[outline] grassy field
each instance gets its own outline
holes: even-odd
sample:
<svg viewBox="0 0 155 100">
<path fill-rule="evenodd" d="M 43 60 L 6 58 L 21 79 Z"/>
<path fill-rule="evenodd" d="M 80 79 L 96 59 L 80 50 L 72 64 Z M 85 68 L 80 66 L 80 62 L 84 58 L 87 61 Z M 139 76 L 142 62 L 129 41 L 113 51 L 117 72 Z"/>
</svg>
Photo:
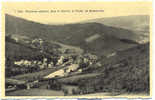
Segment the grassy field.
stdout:
<svg viewBox="0 0 155 100">
<path fill-rule="evenodd" d="M 81 95 L 79 96 L 113 96 L 118 97 L 122 96 L 120 97 L 127 96 L 131 96 L 132 97 L 137 96 L 141 97 L 142 96 L 150 96 L 148 94 L 144 93 L 136 93 L 138 94 L 134 93 L 136 94 L 132 93 L 123 93 L 119 94 L 121 93 L 116 93 L 104 92 L 100 92 L 98 93 L 94 93 Z"/>
<path fill-rule="evenodd" d="M 19 90 L 12 92 L 8 92 L 7 91 L 6 96 L 64 96 L 64 93 L 61 91 L 50 90 L 44 89 L 40 89 L 34 88 L 36 89 L 24 90 Z M 133 96 L 131 97 L 136 96 L 149 96 L 148 94 L 144 93 L 134 93 L 136 94 L 132 93 L 123 93 L 119 94 L 121 93 L 117 93 L 103 92 L 99 92 L 97 93 L 93 93 L 81 95 L 75 95 L 78 96 L 113 96 L 118 97 L 122 96 L 120 97 L 125 96 Z"/>
<path fill-rule="evenodd" d="M 8 92 L 7 91 L 6 96 L 62 96 L 65 94 L 61 91 L 57 91 L 44 89 L 39 89 L 35 88 L 35 89 L 26 90 L 26 89 L 14 91 L 15 92 Z"/>
</svg>

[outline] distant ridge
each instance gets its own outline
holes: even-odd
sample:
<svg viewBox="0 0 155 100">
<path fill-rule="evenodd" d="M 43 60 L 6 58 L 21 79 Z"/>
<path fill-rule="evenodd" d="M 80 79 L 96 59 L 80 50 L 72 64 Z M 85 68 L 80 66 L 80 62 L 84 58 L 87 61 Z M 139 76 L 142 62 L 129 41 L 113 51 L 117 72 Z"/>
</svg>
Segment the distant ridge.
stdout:
<svg viewBox="0 0 155 100">
<path fill-rule="evenodd" d="M 123 16 L 113 17 L 100 18 L 89 20 L 83 21 L 86 23 L 91 22 L 95 22 L 110 26 L 122 28 L 131 30 L 136 31 L 141 31 L 147 33 L 149 32 L 150 16 L 148 15 L 131 15 L 127 16 Z"/>
<path fill-rule="evenodd" d="M 123 41 L 121 40 L 138 41 L 139 41 L 139 37 L 137 34 L 130 30 L 126 29 L 113 27 L 109 26 L 99 23 L 95 22 L 81 23 L 72 24 L 60 25 L 50 25 L 38 23 L 31 21 L 26 20 L 18 17 L 16 17 L 6 14 L 5 18 L 6 24 L 5 23 L 6 31 L 6 35 L 9 34 L 14 35 L 18 34 L 18 36 L 20 35 L 28 37 L 32 39 L 37 38 L 41 38 L 47 41 L 54 41 L 69 45 L 76 46 L 77 46 L 87 51 L 98 53 L 102 52 L 103 55 L 106 54 L 122 49 L 126 49 L 136 45 L 134 42 L 128 43 L 130 42 Z M 90 43 L 88 43 L 85 41 L 87 38 L 92 36 L 96 34 L 100 35 L 99 36 L 97 39 Z"/>
</svg>

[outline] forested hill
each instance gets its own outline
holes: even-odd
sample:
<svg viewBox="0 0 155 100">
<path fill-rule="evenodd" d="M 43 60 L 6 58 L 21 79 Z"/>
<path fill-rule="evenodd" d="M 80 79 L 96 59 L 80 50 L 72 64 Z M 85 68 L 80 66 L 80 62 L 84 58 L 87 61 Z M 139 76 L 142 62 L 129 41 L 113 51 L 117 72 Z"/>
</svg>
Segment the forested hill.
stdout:
<svg viewBox="0 0 155 100">
<path fill-rule="evenodd" d="M 99 18 L 90 20 L 86 20 L 85 23 L 91 22 L 95 22 L 110 26 L 122 28 L 131 30 L 135 31 L 144 32 L 142 33 L 147 33 L 149 36 L 149 30 L 150 20 L 150 16 L 148 15 L 131 15 L 129 16 L 121 16 L 115 17 Z"/>
<path fill-rule="evenodd" d="M 117 50 L 121 48 L 122 49 L 130 48 L 131 46 L 135 45 L 134 42 L 139 40 L 139 37 L 134 33 L 132 31 L 120 28 L 111 27 L 98 23 L 94 22 L 92 23 L 88 23 L 78 24 L 80 23 L 75 24 L 57 25 L 47 25 L 38 23 L 31 21 L 30 21 L 16 17 L 6 14 L 5 18 L 6 24 L 6 34 L 27 36 L 28 37 L 33 39 L 34 38 L 41 38 L 47 41 L 53 41 L 62 42 L 60 43 L 71 45 L 80 47 L 88 51 L 95 52 L 105 51 L 102 53 L 112 52 Z M 130 42 L 123 41 L 121 40 L 126 40 Z M 134 41 L 132 42 L 129 41 Z"/>
</svg>

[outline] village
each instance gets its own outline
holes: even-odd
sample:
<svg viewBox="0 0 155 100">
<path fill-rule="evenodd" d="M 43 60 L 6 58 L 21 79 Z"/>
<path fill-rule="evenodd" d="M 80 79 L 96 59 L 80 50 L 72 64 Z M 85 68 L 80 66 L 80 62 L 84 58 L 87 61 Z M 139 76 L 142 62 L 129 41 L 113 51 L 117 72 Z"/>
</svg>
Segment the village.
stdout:
<svg viewBox="0 0 155 100">
<path fill-rule="evenodd" d="M 54 87 L 54 90 L 64 90 L 62 91 L 66 94 L 67 93 L 65 89 L 61 89 L 59 88 L 63 85 L 58 83 L 60 82 L 53 83 L 56 81 L 55 78 L 61 78 L 70 76 L 80 74 L 84 71 L 83 70 L 96 63 L 97 63 L 97 56 L 90 53 L 80 54 L 75 53 L 77 52 L 73 52 L 74 50 L 70 50 L 73 51 L 68 53 L 69 49 L 62 49 L 61 47 L 61 53 L 55 56 L 53 55 L 47 57 L 45 56 L 40 58 L 34 59 L 20 59 L 13 62 L 13 64 L 14 68 L 10 72 L 12 76 L 7 78 L 6 81 L 6 92 L 14 91 L 22 89 L 26 89 L 37 88 L 41 85 L 38 84 L 43 84 L 45 81 L 45 84 L 47 84 L 46 88 L 48 89 L 53 89 L 53 88 L 51 88 L 51 79 Z M 44 52 L 43 44 L 44 42 L 41 38 L 32 40 L 32 42 L 31 47 L 36 48 L 41 48 L 39 53 L 43 53 Z M 29 74 L 38 73 L 42 73 L 43 71 L 44 75 L 32 75 L 32 77 L 30 78 L 23 75 L 25 75 L 29 76 Z M 19 75 L 24 76 L 20 79 L 19 79 L 15 77 L 21 76 Z M 19 42 L 19 40 L 13 37 L 13 39 L 17 42 Z M 46 73 L 44 73 L 48 70 L 52 70 L 50 72 Z M 31 43 L 27 41 L 26 41 L 25 43 Z M 101 64 L 98 64 L 98 66 L 101 66 Z M 55 86 L 55 83 L 56 84 L 58 85 Z"/>
<path fill-rule="evenodd" d="M 149 39 L 150 27 L 150 14 L 143 15 L 138 13 L 138 15 L 131 11 L 129 15 L 124 13 L 117 16 L 105 17 L 101 15 L 96 17 L 90 15 L 89 18 L 85 16 L 77 17 L 77 21 L 70 23 L 65 22 L 70 18 L 61 17 L 60 23 L 53 19 L 54 15 L 47 17 L 46 14 L 39 20 L 40 16 L 29 15 L 31 16 L 14 15 L 7 13 L 4 15 L 5 29 L 5 43 L 4 41 L 5 49 L 4 54 L 5 58 L 3 63 L 5 68 L 2 72 L 2 79 L 4 79 L 3 86 L 4 96 L 41 96 L 79 96 L 79 97 L 86 96 L 118 96 L 123 95 L 127 96 L 132 94 L 135 95 L 141 94 L 146 95 L 150 95 L 151 88 L 150 67 L 150 43 Z M 93 9 L 89 12 L 99 12 L 101 11 Z M 72 9 L 76 12 L 82 12 L 76 9 Z M 66 13 L 67 10 L 61 11 Z M 54 20 L 54 24 L 50 22 Z M 81 18 L 85 17 L 85 19 Z"/>
<path fill-rule="evenodd" d="M 93 93 L 97 93 L 111 91 L 121 91 L 122 87 L 121 85 L 115 86 L 113 82 L 110 82 L 110 78 L 109 80 L 108 77 L 115 77 L 117 80 L 117 76 L 110 74 L 110 72 L 114 70 L 116 75 L 122 72 L 121 69 L 126 70 L 133 68 L 135 72 L 138 66 L 144 65 L 145 67 L 140 70 L 145 70 L 148 65 L 148 55 L 147 57 L 148 52 L 147 48 L 148 44 L 141 44 L 129 49 L 122 51 L 112 52 L 104 56 L 96 56 L 96 55 L 86 51 L 82 52 L 77 51 L 75 47 L 74 48 L 69 46 L 64 47 L 63 45 L 48 42 L 40 38 L 30 39 L 26 37 L 11 36 L 6 38 L 10 41 L 15 43 L 19 45 L 24 45 L 29 48 L 34 50 L 36 54 L 32 54 L 28 56 L 22 56 L 15 57 L 11 60 L 9 56 L 5 58 L 8 59 L 6 63 L 6 70 L 5 90 L 7 95 L 62 95 L 66 96 L 71 95 L 84 95 Z M 88 41 L 95 38 L 98 38 L 98 35 L 96 35 L 92 38 L 88 39 Z M 140 52 L 145 52 L 145 55 L 138 56 L 142 53 Z M 129 88 L 125 91 L 133 90 Z M 113 90 L 110 90 L 110 87 L 113 87 Z M 47 94 L 39 94 L 44 92 Z M 38 93 L 37 91 L 43 91 Z M 133 53 L 136 55 L 131 55 Z M 121 70 L 119 71 L 117 73 L 117 70 Z M 125 80 L 123 78 L 121 81 Z M 27 93 L 30 92 L 30 94 Z"/>
<path fill-rule="evenodd" d="M 85 58 L 79 57 L 74 60 L 73 59 L 72 57 L 65 58 L 64 56 L 60 56 L 55 65 L 53 61 L 51 61 L 49 62 L 47 58 L 44 58 L 43 61 L 31 61 L 25 60 L 15 61 L 14 64 L 20 68 L 25 69 L 31 70 L 33 72 L 31 73 L 39 71 L 52 69 L 54 70 L 56 70 L 51 73 L 50 73 L 45 76 L 44 76 L 40 79 L 35 78 L 30 81 L 29 80 L 29 79 L 25 81 L 13 79 L 10 78 L 6 79 L 6 92 L 13 91 L 20 89 L 24 89 L 37 88 L 40 86 L 38 84 L 48 80 L 49 81 L 47 87 L 45 88 L 52 89 L 51 86 L 55 88 L 54 89 L 58 90 L 62 90 L 60 88 L 62 84 L 61 85 L 57 82 L 54 83 L 55 80 L 56 82 L 55 78 L 59 78 L 66 77 L 73 75 L 81 74 L 84 68 L 86 68 L 91 65 L 94 64 L 97 59 L 96 58 L 92 58 L 87 56 Z M 29 71 L 25 71 L 24 74 L 29 74 Z M 64 89 L 63 91 L 66 93 L 66 92 Z M 51 83 L 53 84 L 55 85 L 51 85 Z M 52 79 L 52 83 L 51 81 Z"/>
</svg>

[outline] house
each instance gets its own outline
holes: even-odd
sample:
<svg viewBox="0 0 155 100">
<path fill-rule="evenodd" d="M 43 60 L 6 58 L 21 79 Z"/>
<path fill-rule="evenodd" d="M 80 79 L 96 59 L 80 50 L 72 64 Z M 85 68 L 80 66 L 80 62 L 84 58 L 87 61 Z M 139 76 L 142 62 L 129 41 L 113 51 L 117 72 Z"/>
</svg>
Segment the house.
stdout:
<svg viewBox="0 0 155 100">
<path fill-rule="evenodd" d="M 49 65 L 48 63 L 48 68 L 53 68 L 54 66 L 52 61 Z"/>
<path fill-rule="evenodd" d="M 44 58 L 43 61 L 45 64 L 47 62 L 47 58 Z"/>
<path fill-rule="evenodd" d="M 15 61 L 14 64 L 16 65 L 23 66 L 21 65 L 29 66 L 33 63 L 32 62 L 27 60 L 22 60 L 18 61 Z"/>
<path fill-rule="evenodd" d="M 41 65 L 43 63 L 40 61 L 38 61 L 38 65 Z"/>
<path fill-rule="evenodd" d="M 44 65 L 42 64 L 39 65 L 40 69 L 44 69 Z"/>
<path fill-rule="evenodd" d="M 21 61 L 15 61 L 14 63 L 15 65 L 19 65 L 19 66 L 24 64 L 24 60 L 19 60 Z"/>
<path fill-rule="evenodd" d="M 58 61 L 56 65 L 60 65 L 64 63 L 63 62 L 65 58 L 64 56 L 60 56 L 60 59 Z"/>
<path fill-rule="evenodd" d="M 68 73 L 74 71 L 76 71 L 79 67 L 79 65 L 77 64 L 71 64 L 73 65 L 69 65 L 67 68 L 66 72 Z"/>
</svg>

